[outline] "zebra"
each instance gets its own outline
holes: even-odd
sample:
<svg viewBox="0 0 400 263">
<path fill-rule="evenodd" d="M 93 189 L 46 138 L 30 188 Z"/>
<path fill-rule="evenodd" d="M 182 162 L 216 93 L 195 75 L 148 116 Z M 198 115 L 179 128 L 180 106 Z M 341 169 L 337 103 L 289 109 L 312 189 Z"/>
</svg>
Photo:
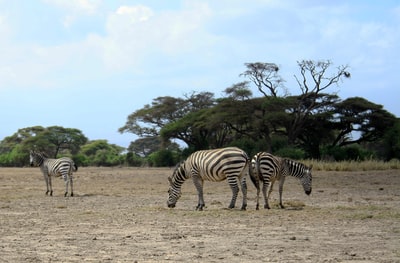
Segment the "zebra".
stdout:
<svg viewBox="0 0 400 263">
<path fill-rule="evenodd" d="M 244 151 L 236 147 L 229 147 L 225 148 L 222 148 L 210 150 L 201 150 L 193 153 L 184 161 L 177 165 L 172 175 L 168 177 L 170 187 L 168 191 L 169 195 L 167 206 L 171 208 L 175 207 L 177 201 L 181 195 L 181 187 L 185 180 L 192 177 L 193 181 L 198 193 L 198 204 L 195 210 L 202 210 L 205 206 L 203 195 L 203 186 L 204 180 L 215 182 L 219 182 L 227 179 L 228 182 L 232 191 L 232 198 L 229 207 L 234 209 L 239 190 L 239 181 L 241 184 L 241 188 L 243 196 L 243 201 L 241 210 L 246 210 L 247 204 L 247 189 L 246 178 L 247 170 L 251 173 L 250 164 L 250 159 Z"/>
<path fill-rule="evenodd" d="M 72 173 L 78 170 L 77 166 L 72 159 L 67 157 L 63 157 L 58 159 L 53 159 L 47 158 L 46 154 L 32 150 L 30 152 L 30 166 L 39 166 L 43 174 L 45 181 L 47 189 L 46 194 L 52 196 L 53 193 L 52 186 L 51 176 L 62 176 L 64 180 L 66 189 L 64 196 L 68 196 L 68 185 L 70 182 L 71 192 L 71 196 L 73 196 L 73 178 Z"/>
<path fill-rule="evenodd" d="M 250 176 L 253 183 L 257 189 L 257 196 L 256 209 L 259 210 L 260 181 L 264 184 L 262 189 L 265 202 L 264 208 L 271 209 L 268 201 L 273 188 L 275 181 L 279 179 L 279 204 L 280 208 L 284 208 L 282 200 L 283 187 L 286 175 L 290 175 L 300 179 L 304 190 L 307 195 L 310 195 L 312 190 L 312 173 L 311 175 L 312 165 L 308 167 L 308 166 L 290 159 L 278 157 L 266 152 L 258 152 L 252 159 L 252 168 L 253 172 Z"/>
</svg>

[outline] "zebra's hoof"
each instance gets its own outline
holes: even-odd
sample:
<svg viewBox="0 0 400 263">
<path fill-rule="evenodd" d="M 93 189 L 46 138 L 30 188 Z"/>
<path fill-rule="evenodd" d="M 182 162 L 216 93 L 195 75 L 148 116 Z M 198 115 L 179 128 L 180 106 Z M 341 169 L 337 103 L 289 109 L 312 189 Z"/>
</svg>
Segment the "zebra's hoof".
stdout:
<svg viewBox="0 0 400 263">
<path fill-rule="evenodd" d="M 203 204 L 199 204 L 196 208 L 197 211 L 202 211 L 203 210 L 203 206 L 204 207 L 206 206 Z"/>
</svg>

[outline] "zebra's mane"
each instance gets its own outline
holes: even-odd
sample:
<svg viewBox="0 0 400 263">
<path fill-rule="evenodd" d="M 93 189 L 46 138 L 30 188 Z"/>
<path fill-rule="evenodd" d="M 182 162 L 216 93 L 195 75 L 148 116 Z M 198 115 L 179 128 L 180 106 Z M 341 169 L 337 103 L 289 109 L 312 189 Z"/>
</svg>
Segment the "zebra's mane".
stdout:
<svg viewBox="0 0 400 263">
<path fill-rule="evenodd" d="M 294 168 L 292 167 L 297 167 L 303 169 L 310 169 L 310 168 L 306 166 L 306 165 L 302 163 L 288 158 L 284 158 L 284 162 L 285 162 L 289 170 L 291 170 Z"/>
<path fill-rule="evenodd" d="M 45 158 L 48 158 L 48 156 L 45 152 L 41 151 L 38 151 L 32 150 L 33 153 L 41 156 Z"/>
<path fill-rule="evenodd" d="M 172 179 L 178 174 L 178 170 L 180 169 L 184 169 L 183 168 L 182 166 L 185 161 L 183 160 L 176 164 L 173 172 L 168 178 L 169 182 L 172 183 Z"/>
</svg>

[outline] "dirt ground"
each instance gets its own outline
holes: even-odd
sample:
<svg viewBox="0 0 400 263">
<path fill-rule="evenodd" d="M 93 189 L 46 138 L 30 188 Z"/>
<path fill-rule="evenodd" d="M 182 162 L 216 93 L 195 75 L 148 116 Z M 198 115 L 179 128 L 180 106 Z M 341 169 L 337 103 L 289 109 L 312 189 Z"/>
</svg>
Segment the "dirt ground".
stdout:
<svg viewBox="0 0 400 263">
<path fill-rule="evenodd" d="M 64 182 L 60 179 L 53 180 L 54 197 L 45 196 L 45 184 L 39 168 L 0 168 L 0 262 L 232 262 L 400 262 L 400 170 L 347 172 L 335 172 L 313 171 L 313 193 L 309 196 L 305 195 L 299 182 L 291 177 L 286 179 L 283 198 L 287 209 L 278 209 L 276 188 L 272 195 L 272 210 L 255 210 L 255 188 L 248 179 L 248 211 L 240 211 L 241 195 L 234 209 L 226 209 L 232 196 L 227 182 L 215 183 L 205 182 L 206 210 L 196 212 L 197 195 L 192 181 L 187 181 L 183 186 L 182 196 L 173 210 L 166 207 L 168 185 L 167 176 L 172 173 L 172 169 L 130 168 L 80 168 L 75 175 L 75 197 L 64 197 Z"/>
</svg>

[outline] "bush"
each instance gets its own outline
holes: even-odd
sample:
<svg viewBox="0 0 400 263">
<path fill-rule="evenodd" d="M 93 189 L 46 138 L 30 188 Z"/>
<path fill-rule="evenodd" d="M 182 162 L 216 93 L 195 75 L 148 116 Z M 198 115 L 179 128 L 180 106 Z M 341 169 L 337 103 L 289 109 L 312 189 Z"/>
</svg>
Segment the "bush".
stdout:
<svg viewBox="0 0 400 263">
<path fill-rule="evenodd" d="M 274 155 L 288 158 L 298 160 L 304 159 L 305 155 L 305 153 L 302 149 L 290 147 L 284 147 L 275 152 Z"/>
<path fill-rule="evenodd" d="M 77 166 L 79 167 L 80 166 L 88 166 L 90 165 L 90 161 L 88 157 L 86 155 L 82 154 L 78 154 L 74 156 L 72 157 L 74 158 L 72 158 Z"/>
<path fill-rule="evenodd" d="M 171 151 L 167 150 L 161 150 L 159 151 L 153 152 L 153 153 L 149 155 L 148 160 L 150 166 L 157 167 L 169 167 L 174 166 L 177 162 L 176 158 L 174 158 L 174 154 Z"/>
<path fill-rule="evenodd" d="M 364 149 L 358 145 L 350 145 L 352 146 L 340 147 L 337 146 L 333 147 L 329 147 L 322 150 L 323 155 L 325 160 L 326 159 L 332 159 L 329 157 L 333 157 L 334 160 L 337 161 L 353 160 L 354 161 L 363 161 L 374 157 L 372 152 L 369 151 Z"/>
<path fill-rule="evenodd" d="M 129 166 L 134 166 L 138 167 L 142 166 L 144 162 L 142 158 L 138 155 L 132 152 L 128 152 L 126 155 L 126 164 Z"/>
</svg>

